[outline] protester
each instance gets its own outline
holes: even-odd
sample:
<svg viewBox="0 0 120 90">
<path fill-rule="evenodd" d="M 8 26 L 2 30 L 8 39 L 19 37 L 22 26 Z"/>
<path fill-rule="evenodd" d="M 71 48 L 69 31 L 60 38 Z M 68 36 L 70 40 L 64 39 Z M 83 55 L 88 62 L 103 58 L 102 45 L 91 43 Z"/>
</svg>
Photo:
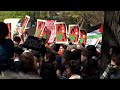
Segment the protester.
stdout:
<svg viewBox="0 0 120 90">
<path fill-rule="evenodd" d="M 10 67 L 11 63 L 13 63 L 13 60 L 10 59 L 13 58 L 14 52 L 14 45 L 12 40 L 10 39 L 8 39 L 4 38 L 8 35 L 9 31 L 7 26 L 8 25 L 2 22 L 0 22 L 0 71 L 1 71 L 5 70 L 10 69 L 11 65 Z"/>
<path fill-rule="evenodd" d="M 70 79 L 82 79 L 81 75 L 80 77 L 81 71 L 81 66 L 79 62 L 75 60 L 70 60 L 66 66 L 66 71 L 67 75 L 69 78 Z"/>
<path fill-rule="evenodd" d="M 56 45 L 53 43 L 52 42 L 49 46 L 49 49 L 54 52 L 56 52 Z"/>
<path fill-rule="evenodd" d="M 20 37 L 18 36 L 14 36 L 13 40 L 14 44 L 14 46 L 19 46 L 21 41 Z"/>
<path fill-rule="evenodd" d="M 98 66 L 98 62 L 92 59 L 89 59 L 88 63 L 87 64 L 85 69 L 84 67 L 85 71 L 83 72 L 85 72 L 85 76 L 84 79 L 99 79 L 99 71 L 97 70 L 99 70 Z"/>
<path fill-rule="evenodd" d="M 56 37 L 53 43 L 48 43 L 48 37 L 47 40 L 41 37 L 39 38 L 40 50 L 35 49 L 35 50 L 28 47 L 25 48 L 23 44 L 29 35 L 25 30 L 25 32 L 20 38 L 18 34 L 17 34 L 13 36 L 13 41 L 9 39 L 6 38 L 9 32 L 6 24 L 2 22 L 0 22 L 0 79 L 48 79 L 55 79 L 53 80 L 62 79 L 110 79 L 120 79 L 120 51 L 119 47 L 113 46 L 112 46 L 110 50 L 109 57 L 111 61 L 106 68 L 102 75 L 100 75 L 100 73 L 99 64 L 101 51 L 99 54 L 94 45 L 89 45 L 85 48 L 85 44 L 81 44 L 79 41 L 75 46 L 69 38 L 68 40 L 68 45 L 62 44 L 57 44 L 55 43 Z M 30 44 L 35 46 L 34 42 Z M 21 45 L 21 37 L 23 42 Z"/>
<path fill-rule="evenodd" d="M 83 78 L 87 76 L 86 74 L 86 70 L 88 63 L 88 62 L 90 58 L 89 53 L 87 49 L 83 49 L 81 52 L 81 64 L 83 69 L 82 70 L 82 76 Z"/>
<path fill-rule="evenodd" d="M 75 60 L 76 59 L 75 56 L 73 56 L 72 52 L 68 50 L 65 50 L 62 56 L 62 65 L 57 69 L 61 71 L 57 71 L 57 72 L 61 72 L 61 75 L 58 76 L 61 76 L 61 79 L 68 79 L 67 75 L 65 69 L 66 71 L 65 66 L 70 60 Z"/>
<path fill-rule="evenodd" d="M 88 50 L 89 55 L 89 59 L 86 67 L 85 72 L 87 76 L 86 78 L 89 79 L 98 79 L 99 77 L 98 78 L 99 74 L 99 70 L 98 72 L 99 68 L 98 68 L 99 54 L 97 52 L 96 47 L 93 45 L 89 45 L 85 48 Z"/>
<path fill-rule="evenodd" d="M 93 45 L 88 45 L 86 48 L 88 51 L 90 55 L 90 58 L 93 58 L 97 60 L 99 56 L 97 52 L 96 47 Z"/>
<path fill-rule="evenodd" d="M 73 54 L 74 57 L 75 55 L 76 61 L 77 59 L 80 63 L 81 61 L 81 51 L 83 50 L 79 49 L 74 49 Z"/>
<path fill-rule="evenodd" d="M 59 49 L 58 53 L 61 57 L 62 55 L 65 49 L 66 51 L 67 47 L 67 46 L 62 44 Z"/>
<path fill-rule="evenodd" d="M 24 52 L 22 55 L 22 62 L 21 60 L 22 64 L 22 72 L 26 74 L 37 75 L 38 75 L 38 72 L 36 68 L 37 68 L 36 65 L 34 58 L 35 57 L 31 54 L 33 53 L 28 52 Z"/>
<path fill-rule="evenodd" d="M 101 75 L 100 79 L 120 79 L 120 54 L 115 54 L 117 55 L 113 55 L 111 58 L 111 62 L 107 67 L 103 74 Z"/>
<path fill-rule="evenodd" d="M 16 72 L 20 72 L 22 69 L 22 62 L 21 62 L 23 58 L 22 57 L 23 50 L 19 47 L 15 47 L 14 50 L 14 56 L 13 61 L 14 59 L 14 65 L 13 70 Z"/>
<path fill-rule="evenodd" d="M 55 53 L 53 52 L 47 52 L 49 53 L 45 54 L 45 59 L 42 63 L 42 65 L 40 71 L 40 76 L 44 79 L 58 79 L 56 73 L 55 64 L 54 63 L 56 59 Z"/>
</svg>

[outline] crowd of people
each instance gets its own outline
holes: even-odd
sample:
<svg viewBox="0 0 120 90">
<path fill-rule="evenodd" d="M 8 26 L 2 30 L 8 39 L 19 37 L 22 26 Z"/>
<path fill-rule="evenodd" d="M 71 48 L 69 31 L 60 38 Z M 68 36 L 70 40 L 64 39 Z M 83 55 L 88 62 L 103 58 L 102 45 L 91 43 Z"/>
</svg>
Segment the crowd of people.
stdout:
<svg viewBox="0 0 120 90">
<path fill-rule="evenodd" d="M 9 39 L 5 39 L 8 34 L 8 29 L 6 24 L 2 22 L 0 22 L 0 79 L 120 79 L 120 56 L 118 48 L 112 47 L 110 55 L 111 62 L 110 63 L 106 68 L 106 69 L 101 75 L 100 70 L 100 66 L 99 62 L 101 57 L 101 53 L 97 51 L 95 46 L 94 45 L 90 45 L 85 47 L 85 45 L 79 43 L 76 45 L 72 44 L 72 43 L 69 39 L 69 43 L 68 45 L 60 44 L 56 44 L 54 43 L 50 44 L 46 43 L 44 39 L 43 38 L 39 38 L 43 41 L 41 50 L 38 51 L 27 48 L 22 47 L 22 44 L 20 44 L 21 40 L 19 36 L 15 35 L 14 36 L 13 40 Z"/>
</svg>

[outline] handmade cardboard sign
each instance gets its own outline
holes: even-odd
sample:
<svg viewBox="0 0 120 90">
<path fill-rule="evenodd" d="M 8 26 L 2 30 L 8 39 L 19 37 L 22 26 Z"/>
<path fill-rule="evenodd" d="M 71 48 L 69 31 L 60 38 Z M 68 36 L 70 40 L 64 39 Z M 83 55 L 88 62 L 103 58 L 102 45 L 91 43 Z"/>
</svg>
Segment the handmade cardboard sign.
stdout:
<svg viewBox="0 0 120 90">
<path fill-rule="evenodd" d="M 78 25 L 69 25 L 69 38 L 73 44 L 77 44 L 79 41 L 80 34 L 79 27 Z"/>
<path fill-rule="evenodd" d="M 65 22 L 55 22 L 55 26 L 56 38 L 55 42 L 58 44 L 67 44 L 68 43 L 67 36 L 67 28 Z"/>
<path fill-rule="evenodd" d="M 87 34 L 86 30 L 80 30 L 80 38 L 79 42 L 82 44 L 86 45 L 87 35 Z"/>
<path fill-rule="evenodd" d="M 44 29 L 45 28 L 46 20 L 37 19 L 37 24 L 36 31 L 34 36 L 37 37 L 41 37 L 41 33 Z"/>
<path fill-rule="evenodd" d="M 30 16 L 26 15 L 22 24 L 22 28 L 17 32 L 19 32 L 19 36 L 20 35 L 24 34 L 25 30 L 25 28 L 26 28 L 28 23 L 30 19 Z"/>
<path fill-rule="evenodd" d="M 48 43 L 53 43 L 56 35 L 55 32 L 55 24 L 56 20 L 47 20 L 46 24 L 47 30 L 47 35 L 46 39 Z"/>
<path fill-rule="evenodd" d="M 23 47 L 26 48 L 32 49 L 35 50 L 41 50 L 42 42 L 43 41 L 38 38 L 33 36 L 29 36 L 25 42 L 23 43 Z"/>
</svg>

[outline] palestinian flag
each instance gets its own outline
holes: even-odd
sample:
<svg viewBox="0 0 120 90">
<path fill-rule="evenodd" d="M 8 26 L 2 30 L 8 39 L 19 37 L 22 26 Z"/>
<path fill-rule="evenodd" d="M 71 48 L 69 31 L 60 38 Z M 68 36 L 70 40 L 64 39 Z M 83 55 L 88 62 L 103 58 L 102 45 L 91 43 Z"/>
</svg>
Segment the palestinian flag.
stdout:
<svg viewBox="0 0 120 90">
<path fill-rule="evenodd" d="M 102 36 L 103 28 L 103 24 L 101 24 L 101 25 L 98 29 L 93 31 L 89 33 L 87 33 L 87 39 L 86 46 L 89 45 L 93 45 L 97 46 L 97 45 L 101 40 L 102 42 Z"/>
</svg>

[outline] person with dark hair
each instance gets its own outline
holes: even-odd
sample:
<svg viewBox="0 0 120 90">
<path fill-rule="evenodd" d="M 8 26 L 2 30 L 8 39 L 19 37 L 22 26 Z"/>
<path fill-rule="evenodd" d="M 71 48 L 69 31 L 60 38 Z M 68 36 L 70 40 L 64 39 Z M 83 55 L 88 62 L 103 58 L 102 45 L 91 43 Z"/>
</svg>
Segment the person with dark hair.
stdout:
<svg viewBox="0 0 120 90">
<path fill-rule="evenodd" d="M 80 63 L 81 61 L 81 51 L 83 50 L 79 49 L 75 49 L 73 52 L 74 57 L 75 55 L 76 61 L 77 59 Z"/>
<path fill-rule="evenodd" d="M 21 38 L 18 36 L 14 36 L 13 40 L 14 44 L 14 46 L 19 46 L 20 42 L 21 42 Z"/>
<path fill-rule="evenodd" d="M 81 54 L 81 64 L 83 68 L 82 71 L 82 76 L 83 78 L 86 77 L 86 71 L 85 73 L 86 69 L 87 65 L 88 65 L 88 62 L 90 58 L 90 57 L 89 53 L 87 49 L 82 49 Z"/>
<path fill-rule="evenodd" d="M 42 63 L 42 65 L 40 71 L 40 76 L 44 79 L 58 79 L 56 73 L 55 64 L 56 56 L 54 52 L 49 52 L 45 54 L 45 59 Z"/>
<path fill-rule="evenodd" d="M 53 63 L 54 63 L 55 59 L 56 61 L 56 56 L 54 52 L 50 51 L 51 52 L 47 52 L 45 55 L 45 60 L 50 62 Z"/>
<path fill-rule="evenodd" d="M 94 45 L 90 45 L 86 47 L 89 53 L 89 59 L 88 64 L 86 68 L 86 73 L 88 77 L 87 78 L 95 79 L 100 77 L 98 77 L 99 73 L 99 69 L 98 66 L 99 68 L 98 62 L 99 64 L 99 59 L 100 57 L 97 51 L 95 46 Z"/>
<path fill-rule="evenodd" d="M 55 44 L 56 48 L 55 51 L 58 52 L 61 45 L 62 44 Z"/>
<path fill-rule="evenodd" d="M 98 54 L 95 46 L 93 45 L 89 45 L 85 48 L 88 50 L 91 57 L 92 58 L 96 58 L 97 59 L 98 58 Z"/>
<path fill-rule="evenodd" d="M 65 49 L 66 51 L 67 47 L 66 45 L 60 45 L 59 51 L 58 52 L 59 56 L 63 56 L 62 55 Z"/>
<path fill-rule="evenodd" d="M 99 75 L 98 62 L 92 59 L 89 59 L 88 63 L 87 64 L 85 70 L 84 68 L 84 72 L 85 74 L 84 79 L 99 79 Z"/>
<path fill-rule="evenodd" d="M 2 22 L 0 22 L 0 71 L 1 71 L 5 70 L 10 69 L 11 66 L 9 65 L 14 62 L 13 61 L 13 60 L 10 59 L 13 58 L 14 54 L 14 45 L 11 39 L 6 39 L 7 34 L 8 36 L 9 31 L 7 26 L 8 25 Z"/>
<path fill-rule="evenodd" d="M 42 41 L 41 44 L 42 42 L 41 49 L 39 50 L 42 56 L 43 57 L 44 57 L 46 52 L 47 52 L 47 50 L 45 46 L 45 43 L 46 39 L 42 38 L 39 39 Z"/>
<path fill-rule="evenodd" d="M 84 62 L 85 60 L 85 62 L 89 60 L 90 58 L 90 57 L 89 53 L 87 49 L 82 49 L 81 52 L 81 62 Z"/>
<path fill-rule="evenodd" d="M 41 55 L 40 51 L 32 50 L 31 52 L 39 61 L 39 59 L 41 56 Z"/>
<path fill-rule="evenodd" d="M 66 67 L 66 71 L 67 75 L 69 78 L 70 79 L 82 79 L 81 74 L 80 76 L 81 70 L 81 66 L 79 62 L 75 60 L 71 60 L 67 63 Z"/>
<path fill-rule="evenodd" d="M 50 43 L 52 44 L 49 44 L 49 49 L 52 51 L 56 52 L 56 45 L 54 43 Z"/>
<path fill-rule="evenodd" d="M 120 54 L 114 54 L 111 58 L 111 63 L 107 65 L 109 66 L 106 67 L 106 69 L 100 77 L 100 79 L 120 79 Z"/>
<path fill-rule="evenodd" d="M 58 68 L 56 72 L 60 79 L 68 79 L 67 75 L 65 69 L 66 71 L 65 66 L 70 60 L 75 60 L 76 59 L 74 55 L 73 55 L 71 51 L 67 50 L 66 49 L 63 53 L 61 59 L 62 57 L 62 62 L 60 63 L 62 63 L 60 67 Z"/>
<path fill-rule="evenodd" d="M 66 65 L 67 62 L 71 60 L 75 60 L 76 59 L 75 56 L 73 56 L 72 52 L 68 50 L 66 50 L 63 52 L 62 59 L 62 64 L 65 65 Z"/>
<path fill-rule="evenodd" d="M 20 72 L 22 67 L 22 62 L 21 64 L 22 57 L 22 53 L 25 52 L 21 49 L 23 48 L 18 47 L 14 47 L 14 59 L 13 57 L 14 61 L 14 64 L 13 71 L 18 72 Z"/>
<path fill-rule="evenodd" d="M 59 64 L 62 64 L 62 58 L 61 57 L 64 51 L 65 49 L 66 51 L 67 46 L 65 45 L 60 45 L 59 51 L 56 53 L 58 54 L 56 59 Z"/>
<path fill-rule="evenodd" d="M 30 52 L 23 52 L 22 54 L 22 58 L 21 62 L 22 64 L 22 68 L 21 72 L 26 73 L 24 74 L 36 75 L 37 77 L 38 73 L 35 60 L 34 55 Z"/>
</svg>

